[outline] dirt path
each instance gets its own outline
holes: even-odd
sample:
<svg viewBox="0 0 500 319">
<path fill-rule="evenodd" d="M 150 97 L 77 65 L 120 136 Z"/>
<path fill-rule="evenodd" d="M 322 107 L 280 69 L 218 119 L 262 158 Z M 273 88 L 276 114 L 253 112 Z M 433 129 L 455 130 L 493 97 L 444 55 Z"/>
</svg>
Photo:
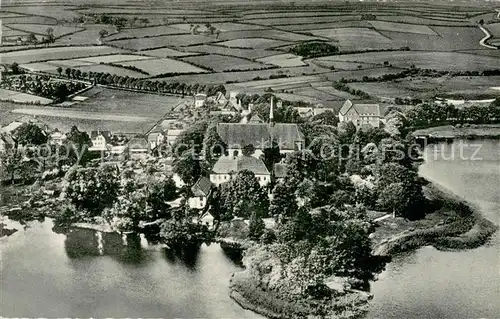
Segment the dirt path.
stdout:
<svg viewBox="0 0 500 319">
<path fill-rule="evenodd" d="M 485 42 L 491 38 L 491 35 L 488 30 L 483 27 L 484 26 L 479 26 L 480 29 L 485 33 L 485 37 L 484 38 L 480 40 L 480 45 L 491 49 L 499 49 L 496 47 L 488 44 Z M 500 16 L 500 11 L 499 14 Z"/>
</svg>

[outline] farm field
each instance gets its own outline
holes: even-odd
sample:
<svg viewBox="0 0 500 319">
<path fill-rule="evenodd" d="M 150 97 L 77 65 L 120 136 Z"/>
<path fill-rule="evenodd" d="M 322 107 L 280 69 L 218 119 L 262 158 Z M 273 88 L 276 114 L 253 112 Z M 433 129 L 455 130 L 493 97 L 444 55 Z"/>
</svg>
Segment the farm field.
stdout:
<svg viewBox="0 0 500 319">
<path fill-rule="evenodd" d="M 270 68 L 271 66 L 265 64 L 244 59 L 235 57 L 213 54 L 209 55 L 205 55 L 189 57 L 181 58 L 181 60 L 190 63 L 201 66 L 208 69 L 211 69 L 217 72 L 220 72 L 232 70 L 244 70 L 261 69 Z"/>
<path fill-rule="evenodd" d="M 309 30 L 309 32 L 317 36 L 334 40 L 341 49 L 354 49 L 358 48 L 367 49 L 371 49 L 390 48 L 394 47 L 393 42 L 391 39 L 374 30 L 366 28 L 339 28 L 337 29 L 327 29 Z"/>
<path fill-rule="evenodd" d="M 432 18 L 425 18 L 412 16 L 398 15 L 387 15 L 385 16 L 377 16 L 377 20 L 384 21 L 396 22 L 414 24 L 422 25 L 453 26 L 471 26 L 472 24 L 467 21 L 460 21 L 440 20 Z"/>
<path fill-rule="evenodd" d="M 56 40 L 56 44 L 65 45 L 101 45 L 100 37 L 99 32 L 102 30 L 106 30 L 110 36 L 111 35 L 117 32 L 116 27 L 109 25 L 102 25 L 86 24 L 85 26 L 86 30 L 64 36 Z"/>
<path fill-rule="evenodd" d="M 284 54 L 280 54 L 262 58 L 258 59 L 257 60 L 263 63 L 266 63 L 281 67 L 289 67 L 302 66 L 307 64 L 303 62 L 301 57 L 295 55 L 290 53 L 286 53 Z"/>
<path fill-rule="evenodd" d="M 315 82 L 320 82 L 323 80 L 318 76 L 312 75 L 310 76 L 300 76 L 285 78 L 265 80 L 260 80 L 244 82 L 231 84 L 227 85 L 231 90 L 242 90 L 249 91 L 253 90 L 262 89 L 272 88 L 273 90 L 284 89 L 292 89 L 296 87 L 300 87 Z"/>
<path fill-rule="evenodd" d="M 429 27 L 424 25 L 408 24 L 397 23 L 381 21 L 370 21 L 370 24 L 376 29 L 380 31 L 389 31 L 409 33 L 413 33 L 431 35 L 437 35 L 437 33 Z"/>
<path fill-rule="evenodd" d="M 349 83 L 348 85 L 350 88 L 360 90 L 365 92 L 372 96 L 375 96 L 379 98 L 391 98 L 398 97 L 402 98 L 411 97 L 421 97 L 420 93 L 426 93 L 410 90 L 404 87 L 398 86 L 397 82 L 382 82 L 380 83 Z"/>
<path fill-rule="evenodd" d="M 251 49 L 231 48 L 225 47 L 218 44 L 209 44 L 207 45 L 203 45 L 191 46 L 187 48 L 190 52 L 227 55 L 250 59 L 258 59 L 264 57 L 273 55 L 278 52 L 262 49 Z M 149 52 L 148 50 L 143 52 L 144 53 Z"/>
<path fill-rule="evenodd" d="M 194 66 L 185 62 L 175 60 L 167 58 L 161 58 L 157 59 L 152 59 L 132 61 L 126 61 L 114 63 L 124 66 L 131 66 L 140 69 L 149 74 L 154 76 L 169 73 L 202 73 L 207 72 L 207 70 Z"/>
<path fill-rule="evenodd" d="M 6 6 L 6 0 L 3 4 L 5 11 L 14 12 L 21 14 L 30 15 L 37 15 L 49 17 L 59 19 L 65 19 L 70 20 L 74 18 L 80 16 L 72 10 L 69 10 L 73 7 L 53 5 L 49 6 L 41 6 L 37 3 L 33 6 L 26 5 L 18 6 Z"/>
<path fill-rule="evenodd" d="M 500 65 L 500 60 L 493 57 L 479 56 L 470 54 L 450 52 L 399 52 L 395 55 L 394 52 L 380 52 L 376 53 L 353 54 L 338 56 L 332 59 L 332 61 L 365 62 L 382 64 L 388 60 L 394 67 L 407 68 L 414 64 L 418 68 L 454 71 L 463 70 L 479 71 L 494 68 L 495 65 Z"/>
<path fill-rule="evenodd" d="M 0 101 L 11 101 L 19 103 L 34 103 L 38 104 L 45 105 L 49 104 L 53 102 L 51 99 L 44 98 L 39 96 L 29 94 L 0 88 Z"/>
<path fill-rule="evenodd" d="M 396 74 L 401 72 L 401 69 L 390 67 L 381 67 L 377 68 L 371 68 L 358 70 L 346 71 L 338 71 L 330 72 L 323 75 L 329 81 L 339 81 L 342 79 L 352 80 L 356 80 L 361 81 L 364 76 L 373 77 L 379 77 L 386 74 Z"/>
<path fill-rule="evenodd" d="M 352 70 L 358 70 L 362 69 L 377 68 L 381 66 L 377 64 L 367 63 L 352 62 L 340 61 L 335 60 L 335 56 L 329 56 L 325 57 L 322 57 L 309 60 L 306 61 L 322 67 L 330 69 L 343 71 Z"/>
<path fill-rule="evenodd" d="M 264 38 L 277 40 L 294 42 L 299 41 L 304 41 L 317 40 L 317 37 L 279 30 L 270 29 L 268 30 L 250 30 L 238 31 L 224 32 L 220 34 L 219 39 L 220 41 L 225 40 L 230 40 L 242 38 Z"/>
<path fill-rule="evenodd" d="M 84 30 L 83 28 L 74 27 L 60 26 L 59 25 L 55 26 L 49 26 L 41 24 L 9 24 L 9 28 L 14 29 L 20 30 L 29 33 L 33 33 L 43 35 L 47 35 L 47 28 L 52 28 L 54 37 L 58 38 L 67 34 L 78 32 Z"/>
<path fill-rule="evenodd" d="M 74 59 L 76 61 L 80 61 L 87 62 L 95 64 L 101 63 L 112 63 L 124 61 L 138 60 L 151 59 L 151 57 L 147 57 L 138 55 L 124 54 L 116 54 L 112 55 L 109 55 L 93 57 L 86 58 Z"/>
<path fill-rule="evenodd" d="M 247 30 L 257 30 L 268 29 L 268 27 L 257 25 L 240 23 L 228 22 L 223 22 L 219 23 L 214 23 L 211 25 L 222 32 L 238 31 Z M 171 27 L 179 29 L 190 34 L 192 26 L 189 24 L 185 23 L 183 24 L 175 24 L 171 25 Z M 208 32 L 208 28 L 204 25 L 199 25 L 198 32 Z"/>
<path fill-rule="evenodd" d="M 127 52 L 123 50 L 106 46 L 84 46 L 80 47 L 76 46 L 77 47 L 56 47 L 33 49 L 9 52 L 2 53 L 1 59 L 1 63 L 10 64 L 16 62 L 20 64 L 23 63 L 28 63 L 38 61 L 45 61 L 57 59 L 68 59 L 102 55 Z"/>
<path fill-rule="evenodd" d="M 71 109 L 81 111 L 96 112 L 97 114 L 102 112 L 111 114 L 126 115 L 145 115 L 153 118 L 158 119 L 169 111 L 178 104 L 186 100 L 176 96 L 168 96 L 134 92 L 111 89 L 99 87 L 94 87 L 81 95 L 89 98 L 85 101 L 74 104 Z"/>
<path fill-rule="evenodd" d="M 109 41 L 110 45 L 116 46 L 122 48 L 136 51 L 165 47 L 166 45 L 176 47 L 180 47 L 199 44 L 202 44 L 216 41 L 215 36 L 210 37 L 208 36 L 186 34 L 184 35 L 170 35 L 147 38 L 128 39 L 124 40 Z"/>
<path fill-rule="evenodd" d="M 132 70 L 130 70 L 117 66 L 106 65 L 98 64 L 89 65 L 76 67 L 73 68 L 80 70 L 83 74 L 83 72 L 95 72 L 108 73 L 120 76 L 127 76 L 137 78 L 144 78 L 149 76 L 149 75 L 139 72 Z"/>
<path fill-rule="evenodd" d="M 354 20 L 352 21 L 331 22 L 323 23 L 315 23 L 301 24 L 281 25 L 276 27 L 280 29 L 287 31 L 293 31 L 300 32 L 306 35 L 308 30 L 326 29 L 343 28 L 370 28 L 373 26 L 367 21 L 360 21 Z"/>
<path fill-rule="evenodd" d="M 11 29 L 9 27 L 3 26 L 1 28 L 1 34 L 2 38 L 9 37 L 22 36 L 27 35 L 27 33 L 23 31 Z"/>
<path fill-rule="evenodd" d="M 64 109 L 56 107 L 50 108 L 21 108 L 13 110 L 10 112 L 15 113 L 38 116 L 48 116 L 57 117 L 78 119 L 97 120 L 116 121 L 123 122 L 146 122 L 151 120 L 151 118 L 139 116 L 123 115 L 119 115 L 112 113 L 109 114 L 101 112 L 92 112 L 72 110 Z"/>
<path fill-rule="evenodd" d="M 140 54 L 143 54 L 152 57 L 164 58 L 171 57 L 181 57 L 185 56 L 196 55 L 200 53 L 194 52 L 184 52 L 169 48 L 160 48 L 158 49 L 139 51 Z M 191 51 L 192 47 L 188 49 Z"/>
<path fill-rule="evenodd" d="M 317 23 L 328 23 L 344 21 L 357 20 L 361 19 L 359 15 L 338 15 L 334 16 L 308 17 L 283 17 L 264 19 L 248 19 L 244 21 L 249 22 L 256 24 L 272 26 L 291 25 L 309 24 L 312 20 Z"/>
<path fill-rule="evenodd" d="M 2 18 L 2 24 L 4 25 L 15 24 L 36 24 L 51 25 L 55 25 L 57 24 L 57 20 L 53 18 L 41 16 L 15 16 L 17 17 L 12 17 Z"/>
<path fill-rule="evenodd" d="M 153 37 L 162 35 L 183 34 L 188 34 L 189 31 L 184 30 L 170 26 L 165 26 L 161 25 L 163 26 L 158 26 L 138 28 L 129 29 L 121 30 L 119 33 L 105 37 L 104 41 L 111 41 L 119 39 L 132 38 Z"/>
<path fill-rule="evenodd" d="M 331 85 L 324 85 L 321 84 L 317 85 L 313 85 L 310 90 L 304 89 L 296 90 L 299 94 L 310 95 L 308 94 L 319 96 L 317 97 L 323 96 L 324 99 L 330 100 L 329 96 L 333 98 L 333 100 L 339 100 L 343 101 L 347 99 L 355 99 L 356 97 L 347 92 L 341 91 L 336 89 Z"/>
<path fill-rule="evenodd" d="M 291 42 L 276 40 L 265 38 L 242 38 L 240 39 L 235 39 L 218 43 L 218 45 L 225 46 L 231 48 L 239 48 L 260 49 L 269 49 L 275 47 L 283 46 L 291 44 Z"/>
<path fill-rule="evenodd" d="M 493 24 L 489 24 L 484 26 L 492 35 L 494 39 L 500 39 L 500 23 L 495 23 Z"/>
</svg>

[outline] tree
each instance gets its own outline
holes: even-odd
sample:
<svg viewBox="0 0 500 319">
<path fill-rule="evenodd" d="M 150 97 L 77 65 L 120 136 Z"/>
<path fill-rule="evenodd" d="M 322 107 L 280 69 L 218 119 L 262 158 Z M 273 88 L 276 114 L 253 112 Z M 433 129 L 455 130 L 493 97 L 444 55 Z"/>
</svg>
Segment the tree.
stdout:
<svg viewBox="0 0 500 319">
<path fill-rule="evenodd" d="M 15 134 L 15 138 L 18 144 L 23 145 L 41 145 L 47 142 L 48 138 L 46 133 L 38 126 L 32 123 L 24 123 L 16 130 Z"/>
<path fill-rule="evenodd" d="M 264 221 L 260 217 L 259 218 L 255 212 L 252 212 L 252 213 L 249 220 L 249 233 L 248 235 L 250 239 L 255 240 L 259 240 L 264 233 L 265 227 Z"/>
<path fill-rule="evenodd" d="M 203 154 L 205 159 L 211 167 L 215 164 L 219 157 L 225 154 L 227 149 L 227 146 L 223 140 L 222 140 L 217 132 L 217 125 L 215 124 L 208 127 L 203 139 Z"/>
<path fill-rule="evenodd" d="M 266 217 L 269 209 L 269 202 L 266 190 L 261 187 L 254 174 L 250 171 L 246 170 L 242 170 L 235 175 L 229 182 L 220 185 L 218 195 L 219 204 L 218 205 L 219 210 L 216 214 L 221 216 L 221 220 L 230 220 L 235 216 L 246 218 L 250 217 L 254 211 L 258 217 Z"/>
<path fill-rule="evenodd" d="M 403 213 L 407 205 L 408 199 L 406 196 L 406 194 L 403 183 L 399 182 L 400 183 L 392 183 L 383 188 L 379 195 L 377 203 L 382 209 L 386 209 L 392 212 L 394 217 Z"/>
<path fill-rule="evenodd" d="M 64 83 L 58 83 L 55 88 L 55 90 L 53 94 L 54 101 L 57 103 L 64 101 L 65 99 L 70 93 L 66 84 Z"/>
<path fill-rule="evenodd" d="M 337 115 L 335 114 L 331 111 L 326 111 L 319 114 L 313 116 L 310 120 L 312 122 L 316 124 L 329 125 L 333 126 L 337 126 L 337 125 L 339 121 Z"/>
<path fill-rule="evenodd" d="M 291 218 L 298 208 L 295 193 L 295 188 L 296 184 L 288 178 L 286 182 L 282 181 L 276 184 L 272 192 L 272 198 L 270 202 L 269 211 L 269 215 L 273 217 L 278 220 L 281 218 Z"/>
<path fill-rule="evenodd" d="M 147 203 L 150 207 L 151 211 L 149 218 L 153 219 L 160 218 L 166 218 L 170 217 L 168 210 L 170 209 L 170 205 L 166 202 L 172 201 L 178 197 L 175 181 L 170 177 L 152 181 L 147 187 L 148 194 L 147 195 Z"/>
<path fill-rule="evenodd" d="M 17 74 L 21 73 L 20 70 L 18 63 L 15 62 L 10 65 L 10 69 L 11 69 L 13 74 Z"/>
<path fill-rule="evenodd" d="M 194 149 L 189 149 L 184 151 L 181 156 L 174 159 L 173 166 L 173 171 L 180 176 L 183 181 L 188 185 L 193 185 L 198 180 L 201 175 L 202 171 L 200 160 L 198 155 Z"/>
<path fill-rule="evenodd" d="M 23 158 L 22 153 L 15 148 L 8 147 L 4 152 L 0 152 L 0 175 L 2 178 L 7 177 L 9 178 L 11 184 L 14 184 L 16 177 L 21 173 L 22 167 L 21 162 Z"/>
<path fill-rule="evenodd" d="M 48 38 L 47 37 L 47 42 L 51 43 L 55 42 L 54 29 L 50 27 L 46 29 L 47 36 Z"/>
<path fill-rule="evenodd" d="M 280 152 L 280 150 L 277 142 L 273 139 L 270 146 L 263 149 L 263 152 L 261 156 L 261 160 L 263 161 L 266 166 L 266 167 L 271 173 L 273 170 L 274 164 L 279 163 L 283 157 Z"/>
<path fill-rule="evenodd" d="M 92 217 L 100 215 L 105 208 L 110 208 L 116 200 L 118 195 L 119 189 L 118 168 L 108 165 L 99 167 L 83 168 L 77 168 L 68 172 L 66 179 L 68 185 L 64 190 L 65 196 L 76 208 L 85 212 L 88 217 Z"/>
<path fill-rule="evenodd" d="M 71 69 L 70 68 L 66 68 L 65 71 L 66 76 L 69 78 L 71 74 Z"/>
<path fill-rule="evenodd" d="M 242 152 L 243 156 L 252 156 L 255 152 L 255 147 L 251 144 L 247 144 L 249 145 L 245 145 L 242 149 Z"/>
<path fill-rule="evenodd" d="M 60 67 L 57 67 L 57 71 L 60 77 L 61 75 L 63 70 L 62 67 L 58 66 Z"/>
<path fill-rule="evenodd" d="M 38 39 L 37 39 L 35 34 L 32 32 L 31 31 L 28 35 L 27 40 L 27 42 L 35 44 L 38 42 Z"/>
<path fill-rule="evenodd" d="M 106 36 L 107 34 L 108 36 L 108 31 L 104 29 L 103 29 L 99 31 L 99 35 L 101 39 L 102 38 Z"/>
</svg>

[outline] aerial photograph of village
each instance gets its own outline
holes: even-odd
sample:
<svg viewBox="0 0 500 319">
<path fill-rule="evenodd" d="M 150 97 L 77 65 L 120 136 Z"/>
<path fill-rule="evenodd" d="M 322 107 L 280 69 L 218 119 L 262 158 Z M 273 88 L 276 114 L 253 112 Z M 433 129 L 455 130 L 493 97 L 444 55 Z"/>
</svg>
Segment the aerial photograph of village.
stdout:
<svg viewBox="0 0 500 319">
<path fill-rule="evenodd" d="M 358 319 L 463 319 L 500 319 L 500 0 L 0 0 L 0 318 L 57 318 Z"/>
</svg>

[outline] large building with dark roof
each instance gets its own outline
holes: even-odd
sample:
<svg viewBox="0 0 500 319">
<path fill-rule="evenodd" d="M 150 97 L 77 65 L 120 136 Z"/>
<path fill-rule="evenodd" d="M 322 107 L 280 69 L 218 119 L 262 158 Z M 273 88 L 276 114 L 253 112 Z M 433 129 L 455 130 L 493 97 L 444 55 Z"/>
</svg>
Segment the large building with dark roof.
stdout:
<svg viewBox="0 0 500 319">
<path fill-rule="evenodd" d="M 234 174 L 244 170 L 248 170 L 252 172 L 258 180 L 260 185 L 263 186 L 267 185 L 271 180 L 271 174 L 261 159 L 250 156 L 224 156 L 219 158 L 212 169 L 210 176 L 210 181 L 217 186 L 231 180 Z"/>
<path fill-rule="evenodd" d="M 339 122 L 351 122 L 355 125 L 357 129 L 361 128 L 365 126 L 378 127 L 380 126 L 381 117 L 380 106 L 379 104 L 368 104 L 354 103 L 348 99 L 344 104 L 339 112 Z"/>
</svg>

